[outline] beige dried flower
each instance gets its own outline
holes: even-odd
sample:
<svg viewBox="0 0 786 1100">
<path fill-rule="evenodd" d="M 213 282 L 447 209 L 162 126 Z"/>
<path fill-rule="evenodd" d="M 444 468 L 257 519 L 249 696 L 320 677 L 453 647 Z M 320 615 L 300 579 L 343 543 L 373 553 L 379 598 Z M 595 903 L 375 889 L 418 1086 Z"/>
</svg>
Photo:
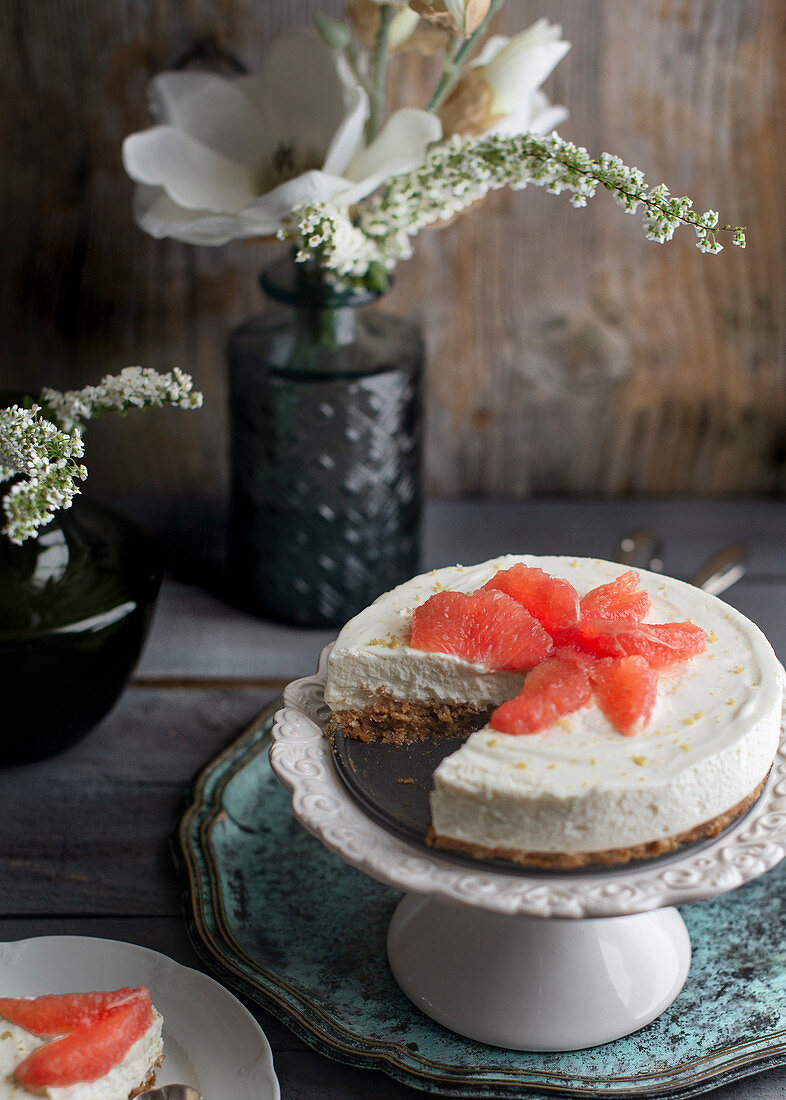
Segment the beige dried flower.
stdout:
<svg viewBox="0 0 786 1100">
<path fill-rule="evenodd" d="M 410 7 L 425 19 L 451 34 L 466 37 L 471 36 L 487 16 L 491 0 L 410 0 Z"/>
<path fill-rule="evenodd" d="M 480 135 L 490 128 L 494 120 L 493 112 L 494 94 L 492 87 L 480 68 L 469 69 L 455 86 L 438 111 L 445 138 L 458 134 L 469 136 Z"/>
</svg>

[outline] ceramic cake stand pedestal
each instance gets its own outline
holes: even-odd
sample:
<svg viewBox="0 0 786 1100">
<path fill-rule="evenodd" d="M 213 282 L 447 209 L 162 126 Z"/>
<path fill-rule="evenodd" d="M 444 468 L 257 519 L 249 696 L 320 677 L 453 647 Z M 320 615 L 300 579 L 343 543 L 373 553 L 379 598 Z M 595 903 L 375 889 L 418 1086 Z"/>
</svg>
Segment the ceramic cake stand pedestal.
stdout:
<svg viewBox="0 0 786 1100">
<path fill-rule="evenodd" d="M 636 868 L 580 873 L 499 872 L 449 859 L 404 842 L 370 819 L 344 788 L 322 730 L 329 713 L 323 699 L 325 654 L 317 676 L 296 681 L 287 690 L 272 733 L 271 764 L 280 781 L 291 791 L 293 812 L 302 825 L 345 861 L 375 879 L 405 892 L 388 929 L 388 956 L 395 979 L 413 1003 L 442 1025 L 469 1038 L 504 1048 L 539 1051 L 573 1050 L 605 1043 L 634 1032 L 656 1018 L 675 1000 L 688 975 L 691 951 L 688 931 L 674 906 L 701 900 L 735 889 L 774 867 L 786 854 L 786 732 L 763 795 L 743 819 L 714 842 Z"/>
<path fill-rule="evenodd" d="M 408 893 L 397 907 L 388 931 L 388 958 L 397 983 L 414 1004 L 438 1022 L 466 1037 L 510 1049 L 537 1051 L 573 1050 L 597 1045 L 625 1036 L 652 1021 L 673 1002 L 687 978 L 691 954 L 689 934 L 677 910 L 670 907 L 650 912 L 607 918 L 568 920 L 504 915 L 473 905 L 458 905 Z"/>
</svg>

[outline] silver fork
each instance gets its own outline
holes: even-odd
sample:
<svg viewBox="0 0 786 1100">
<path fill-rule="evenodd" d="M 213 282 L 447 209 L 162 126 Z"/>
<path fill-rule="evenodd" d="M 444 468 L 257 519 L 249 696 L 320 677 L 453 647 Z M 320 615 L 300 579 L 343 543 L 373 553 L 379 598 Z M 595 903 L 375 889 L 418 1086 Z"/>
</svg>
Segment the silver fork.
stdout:
<svg viewBox="0 0 786 1100">
<path fill-rule="evenodd" d="M 623 564 L 659 572 L 663 570 L 663 543 L 656 529 L 649 527 L 635 529 L 620 539 L 615 554 L 615 560 Z"/>
<path fill-rule="evenodd" d="M 172 1084 L 143 1092 L 137 1096 L 136 1100 L 202 1100 L 201 1096 L 195 1089 L 190 1086 L 179 1084 Z"/>
</svg>

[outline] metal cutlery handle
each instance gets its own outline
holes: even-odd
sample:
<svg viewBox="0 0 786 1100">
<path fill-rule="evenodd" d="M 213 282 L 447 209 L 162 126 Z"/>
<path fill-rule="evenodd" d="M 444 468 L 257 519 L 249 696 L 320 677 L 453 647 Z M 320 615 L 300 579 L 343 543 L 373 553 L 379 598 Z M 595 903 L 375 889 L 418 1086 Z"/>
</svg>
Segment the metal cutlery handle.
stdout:
<svg viewBox="0 0 786 1100">
<path fill-rule="evenodd" d="M 748 545 L 742 541 L 723 548 L 712 555 L 691 578 L 691 583 L 714 595 L 718 595 L 733 585 L 745 574 L 745 564 L 748 554 Z"/>
<path fill-rule="evenodd" d="M 615 561 L 634 567 L 645 568 L 655 571 L 661 571 L 663 567 L 663 546 L 661 538 L 652 527 L 644 527 L 632 531 L 621 538 L 618 544 L 615 554 Z"/>
</svg>

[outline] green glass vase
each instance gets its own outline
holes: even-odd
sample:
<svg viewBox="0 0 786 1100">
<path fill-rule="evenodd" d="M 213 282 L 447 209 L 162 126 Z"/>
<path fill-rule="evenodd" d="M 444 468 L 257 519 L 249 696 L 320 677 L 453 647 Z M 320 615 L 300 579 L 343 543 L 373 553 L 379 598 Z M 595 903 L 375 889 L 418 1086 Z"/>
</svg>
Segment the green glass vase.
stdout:
<svg viewBox="0 0 786 1100">
<path fill-rule="evenodd" d="M 285 307 L 251 320 L 233 333 L 229 343 L 231 436 L 232 440 L 231 577 L 237 601 L 245 608 L 289 624 L 317 626 L 340 625 L 382 593 L 418 572 L 421 501 L 421 384 L 424 355 L 422 335 L 416 323 L 367 307 L 379 296 L 369 291 L 335 290 L 288 259 L 265 270 L 260 281 L 267 295 Z"/>
<path fill-rule="evenodd" d="M 142 647 L 164 570 L 159 545 L 137 525 L 112 510 L 79 497 L 72 508 L 61 512 L 38 536 L 17 547 L 0 538 L 0 696 L 3 716 L 0 725 L 0 764 L 40 759 L 70 746 L 90 730 L 111 709 L 130 676 Z"/>
</svg>

